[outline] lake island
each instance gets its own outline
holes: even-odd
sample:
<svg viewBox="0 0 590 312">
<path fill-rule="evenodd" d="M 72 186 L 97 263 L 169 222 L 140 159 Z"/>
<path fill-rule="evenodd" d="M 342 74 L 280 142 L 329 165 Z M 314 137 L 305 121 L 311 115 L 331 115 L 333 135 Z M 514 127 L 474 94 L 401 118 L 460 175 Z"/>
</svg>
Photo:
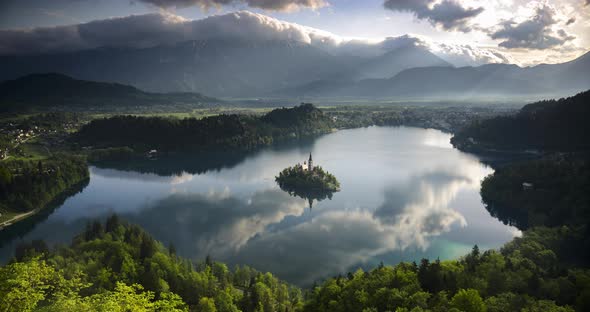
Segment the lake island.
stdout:
<svg viewBox="0 0 590 312">
<path fill-rule="evenodd" d="M 284 169 L 275 179 L 282 189 L 284 189 L 295 192 L 321 191 L 324 192 L 336 192 L 340 191 L 340 184 L 335 176 L 324 170 L 319 166 L 314 166 L 311 153 L 310 152 L 309 160 L 291 167 Z"/>
</svg>

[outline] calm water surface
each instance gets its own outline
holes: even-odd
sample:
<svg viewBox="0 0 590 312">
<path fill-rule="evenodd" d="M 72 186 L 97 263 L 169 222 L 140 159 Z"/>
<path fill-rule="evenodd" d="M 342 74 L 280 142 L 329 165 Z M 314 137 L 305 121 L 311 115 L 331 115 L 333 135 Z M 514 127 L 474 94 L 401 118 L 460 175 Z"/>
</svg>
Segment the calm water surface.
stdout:
<svg viewBox="0 0 590 312">
<path fill-rule="evenodd" d="M 50 215 L 24 231 L 22 237 L 10 238 L 0 230 L 0 237 L 5 236 L 0 252 L 0 259 L 7 261 L 18 240 L 44 239 L 49 243 L 70 242 L 73 235 L 81 231 L 89 219 L 104 218 L 115 211 L 123 218 L 140 225 L 165 244 L 173 242 L 180 255 L 201 260 L 207 255 L 230 264 L 246 264 L 262 271 L 269 271 L 290 282 L 304 286 L 322 278 L 352 271 L 359 267 L 370 268 L 382 261 L 386 264 L 416 260 L 424 257 L 446 259 L 456 258 L 468 252 L 475 243 L 484 249 L 498 247 L 518 235 L 518 231 L 492 218 L 482 205 L 479 190 L 481 180 L 493 171 L 473 157 L 456 150 L 449 143 L 450 135 L 438 131 L 414 128 L 373 128 L 346 130 L 327 135 L 308 143 L 299 143 L 279 148 L 269 148 L 250 155 L 227 154 L 228 161 L 219 155 L 210 158 L 196 157 L 171 162 L 157 161 L 149 163 L 147 170 L 160 174 L 126 170 L 91 167 L 91 182 L 82 192 L 69 198 Z M 305 160 L 312 151 L 314 162 L 335 175 L 341 183 L 342 191 L 335 194 L 332 199 L 314 203 L 312 209 L 306 200 L 291 196 L 279 189 L 273 178 L 284 168 Z"/>
</svg>

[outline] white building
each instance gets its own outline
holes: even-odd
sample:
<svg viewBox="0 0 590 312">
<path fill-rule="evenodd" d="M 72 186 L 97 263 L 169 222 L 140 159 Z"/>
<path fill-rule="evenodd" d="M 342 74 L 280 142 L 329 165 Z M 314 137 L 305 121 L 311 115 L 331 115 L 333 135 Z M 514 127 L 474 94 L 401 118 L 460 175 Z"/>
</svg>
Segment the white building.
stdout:
<svg viewBox="0 0 590 312">
<path fill-rule="evenodd" d="M 308 161 L 304 161 L 302 167 L 304 171 L 310 170 L 309 171 L 313 170 L 313 163 L 312 154 L 310 153 Z"/>
</svg>

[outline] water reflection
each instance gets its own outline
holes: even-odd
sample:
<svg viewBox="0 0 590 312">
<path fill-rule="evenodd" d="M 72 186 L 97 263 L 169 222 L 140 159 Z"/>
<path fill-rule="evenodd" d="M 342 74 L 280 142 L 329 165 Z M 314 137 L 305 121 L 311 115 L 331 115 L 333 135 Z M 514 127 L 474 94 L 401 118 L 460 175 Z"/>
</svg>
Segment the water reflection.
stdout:
<svg viewBox="0 0 590 312">
<path fill-rule="evenodd" d="M 57 208 L 61 207 L 68 198 L 80 193 L 88 186 L 90 180 L 83 180 L 83 181 L 71 187 L 58 196 L 39 212 L 17 223 L 0 230 L 0 250 L 7 249 L 12 247 L 11 242 L 20 239 L 33 230 L 39 224 L 45 221 Z"/>
<path fill-rule="evenodd" d="M 179 247 L 181 252 L 196 258 L 203 258 L 207 255 L 220 257 L 227 253 L 234 253 L 244 246 L 252 238 L 263 233 L 270 224 L 279 223 L 287 216 L 300 216 L 304 211 L 305 201 L 296 199 L 278 190 L 266 190 L 254 193 L 251 197 L 244 200 L 233 197 L 227 192 L 206 194 L 175 194 L 157 202 L 143 210 L 141 214 L 124 216 L 127 219 L 143 225 L 148 231 L 165 242 L 172 242 Z"/>
<path fill-rule="evenodd" d="M 303 199 L 307 201 L 311 210 L 314 202 L 320 202 L 327 199 L 331 201 L 334 194 L 334 191 L 325 190 L 303 189 L 289 188 L 283 185 L 279 185 L 280 188 L 291 196 L 296 197 Z"/>
<path fill-rule="evenodd" d="M 165 243 L 173 242 L 181 255 L 201 259 L 208 255 L 231 264 L 247 264 L 263 271 L 270 271 L 291 282 L 305 286 L 318 279 L 353 270 L 358 266 L 369 267 L 381 261 L 392 264 L 404 260 L 417 260 L 421 257 L 448 259 L 460 256 L 476 244 L 483 248 L 498 247 L 519 233 L 490 216 L 481 203 L 479 189 L 481 181 L 491 170 L 474 157 L 455 150 L 448 143 L 450 135 L 437 131 L 412 128 L 370 128 L 341 131 L 325 136 L 313 142 L 266 149 L 247 155 L 232 155 L 226 166 L 219 161 L 193 157 L 186 160 L 190 165 L 163 160 L 141 164 L 119 164 L 110 168 L 91 168 L 91 181 L 85 191 L 70 198 L 48 218 L 39 223 L 23 237 L 28 240 L 42 238 L 50 242 L 69 242 L 74 234 L 82 230 L 86 221 L 92 218 L 104 218 L 113 212 L 144 227 L 158 239 Z M 305 199 L 290 196 L 276 185 L 274 178 L 282 169 L 305 158 L 312 151 L 315 162 L 333 173 L 341 183 L 341 191 L 331 199 L 315 203 L 311 212 Z M 7 246 L 0 249 L 0 258 L 7 260 L 17 240 L 9 237 Z"/>
<path fill-rule="evenodd" d="M 232 151 L 228 152 L 220 151 L 203 151 L 199 153 L 186 153 L 170 154 L 154 159 L 141 158 L 126 162 L 114 161 L 101 162 L 93 166 L 104 169 L 115 169 L 119 172 L 123 172 L 146 173 L 164 177 L 203 174 L 214 171 L 218 172 L 222 170 L 233 168 L 247 159 L 256 157 L 261 153 L 256 151 L 250 152 L 240 152 Z M 299 140 L 286 143 L 277 144 L 267 148 L 266 151 L 293 151 L 294 149 L 305 150 L 311 150 L 316 139 L 308 138 L 303 138 Z"/>
</svg>

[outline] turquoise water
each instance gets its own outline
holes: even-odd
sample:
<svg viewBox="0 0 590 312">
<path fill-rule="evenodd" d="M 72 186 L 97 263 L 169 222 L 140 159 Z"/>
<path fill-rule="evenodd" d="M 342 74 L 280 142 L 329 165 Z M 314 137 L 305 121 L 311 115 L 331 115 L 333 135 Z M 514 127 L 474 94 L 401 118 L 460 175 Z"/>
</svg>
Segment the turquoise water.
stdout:
<svg viewBox="0 0 590 312">
<path fill-rule="evenodd" d="M 477 244 L 483 249 L 498 247 L 520 233 L 490 216 L 483 206 L 479 195 L 480 181 L 493 171 L 475 157 L 456 150 L 449 143 L 450 135 L 433 129 L 372 127 L 336 132 L 306 143 L 295 143 L 243 155 L 238 153 L 194 156 L 130 164 L 113 164 L 120 169 L 91 167 L 91 181 L 83 191 L 69 198 L 50 215 L 21 231 L 21 237 L 8 237 L 7 231 L 0 231 L 0 237 L 4 242 L 0 250 L 0 258 L 6 261 L 19 240 L 43 239 L 50 243 L 70 242 L 73 235 L 81 231 L 89 219 L 105 218 L 114 211 L 125 219 L 141 225 L 157 239 L 166 244 L 172 242 L 181 256 L 204 260 L 207 255 L 230 264 L 246 264 L 263 271 L 269 271 L 290 282 L 304 286 L 326 277 L 354 271 L 359 267 L 370 268 L 382 261 L 386 264 L 417 260 L 423 257 L 446 259 L 458 258 Z M 342 190 L 329 199 L 314 203 L 310 210 L 308 201 L 285 193 L 274 183 L 274 176 L 284 168 L 306 160 L 311 151 L 314 162 L 335 175 L 341 183 Z"/>
</svg>

